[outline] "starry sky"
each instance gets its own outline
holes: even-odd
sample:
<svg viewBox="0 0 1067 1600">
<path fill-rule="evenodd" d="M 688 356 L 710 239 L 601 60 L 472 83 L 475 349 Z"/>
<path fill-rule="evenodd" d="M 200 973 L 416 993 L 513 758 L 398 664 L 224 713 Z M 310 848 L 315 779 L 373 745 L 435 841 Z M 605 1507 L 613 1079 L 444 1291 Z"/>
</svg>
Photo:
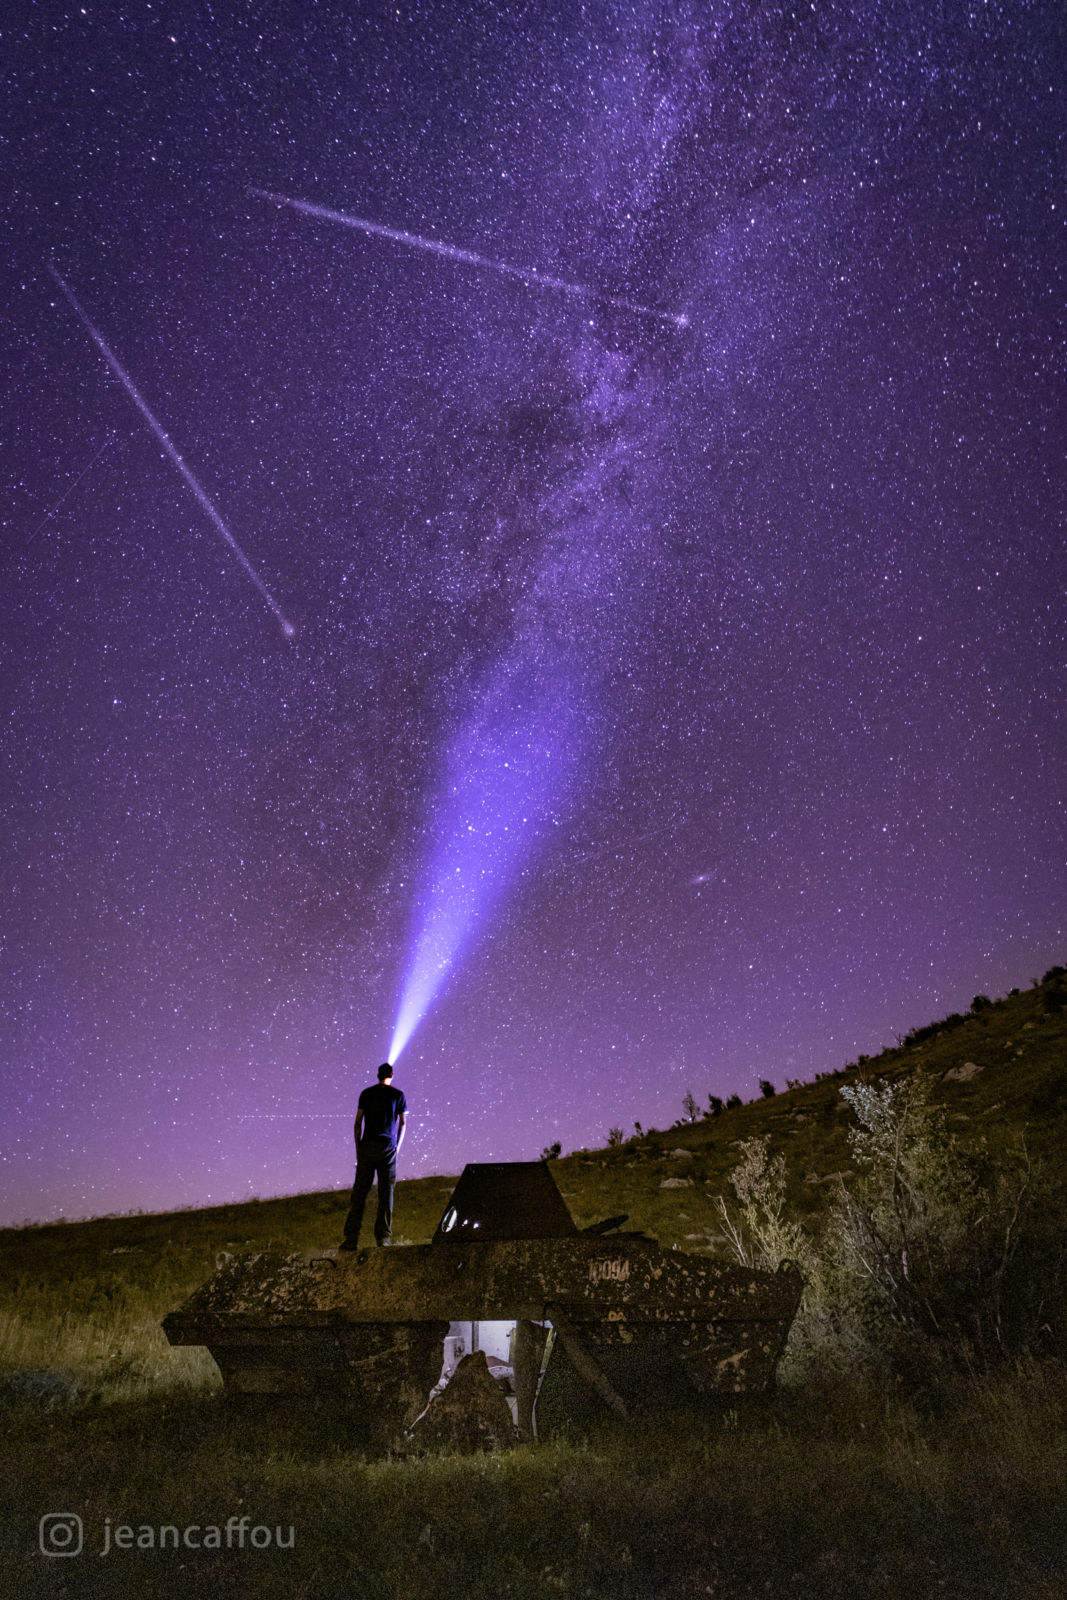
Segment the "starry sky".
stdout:
<svg viewBox="0 0 1067 1600">
<path fill-rule="evenodd" d="M 0 707 L 3 716 L 0 1221 L 204 1204 L 350 1183 L 354 1100 L 389 1047 L 404 986 L 423 984 L 417 1026 L 396 1067 L 412 1111 L 401 1176 L 603 1143 L 610 1126 L 670 1125 L 690 1089 L 700 1101 L 836 1067 L 986 993 L 1025 984 L 1065 956 L 1063 687 L 1067 574 L 1062 535 L 1063 39 L 1053 3 L 501 3 L 43 4 L 0 21 L 6 187 Z M 451 248 L 452 254 L 347 225 L 330 211 Z M 170 454 L 87 326 L 91 324 L 164 432 Z"/>
</svg>

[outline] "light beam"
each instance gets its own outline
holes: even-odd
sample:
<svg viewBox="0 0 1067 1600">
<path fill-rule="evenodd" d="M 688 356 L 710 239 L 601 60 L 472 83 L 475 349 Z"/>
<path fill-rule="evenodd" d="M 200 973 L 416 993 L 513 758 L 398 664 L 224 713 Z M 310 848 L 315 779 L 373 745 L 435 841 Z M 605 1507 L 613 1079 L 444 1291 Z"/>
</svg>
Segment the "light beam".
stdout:
<svg viewBox="0 0 1067 1600">
<path fill-rule="evenodd" d="M 525 284 L 556 289 L 572 297 L 609 306 L 670 324 L 679 329 L 689 327 L 689 316 L 646 306 L 624 297 L 612 296 L 531 268 L 518 267 L 436 239 L 389 227 L 343 212 L 257 188 L 248 191 L 257 197 L 304 212 L 322 220 L 336 222 L 388 240 L 443 256 L 451 260 L 486 269 L 517 279 Z"/>
<path fill-rule="evenodd" d="M 291 639 L 296 631 L 294 625 L 288 620 L 259 576 L 223 518 L 183 458 L 106 341 L 93 324 L 68 285 L 52 265 L 46 263 L 53 278 L 96 345 L 111 371 L 120 381 L 163 449 L 178 471 L 203 511 L 229 547 L 262 598 L 279 623 L 284 637 Z"/>
<path fill-rule="evenodd" d="M 453 739 L 435 809 L 427 865 L 419 895 L 410 961 L 402 989 L 387 1059 L 394 1063 L 515 881 L 529 865 L 540 842 L 572 794 L 586 742 L 583 691 L 564 673 L 534 686 L 523 669 L 510 662 Z"/>
</svg>

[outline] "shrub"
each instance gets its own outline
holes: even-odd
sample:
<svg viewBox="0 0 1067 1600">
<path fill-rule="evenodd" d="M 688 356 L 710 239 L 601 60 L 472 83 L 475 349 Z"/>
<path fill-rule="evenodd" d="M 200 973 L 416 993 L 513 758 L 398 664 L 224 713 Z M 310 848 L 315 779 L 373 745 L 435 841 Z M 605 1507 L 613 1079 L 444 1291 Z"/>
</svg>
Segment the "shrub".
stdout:
<svg viewBox="0 0 1067 1600">
<path fill-rule="evenodd" d="M 607 1144 L 609 1148 L 616 1148 L 621 1147 L 624 1142 L 624 1130 L 620 1127 L 613 1127 L 609 1129 L 607 1137 Z"/>
<path fill-rule="evenodd" d="M 904 1080 L 848 1084 L 841 1093 L 855 1120 L 848 1137 L 857 1174 L 846 1183 L 842 1174 L 830 1215 L 818 1232 L 810 1232 L 787 1210 L 785 1163 L 764 1138 L 740 1142 L 741 1160 L 730 1177 L 737 1208 L 718 1202 L 730 1248 L 744 1265 L 774 1269 L 785 1259 L 794 1259 L 805 1277 L 805 1292 L 790 1342 L 786 1373 L 835 1372 L 849 1363 L 878 1364 L 904 1380 L 923 1381 L 950 1365 L 968 1371 L 1063 1343 L 1067 1195 L 1055 1190 L 1022 1147 L 994 1161 L 983 1148 L 967 1151 L 948 1132 L 944 1113 L 931 1103 L 931 1081 L 916 1072 Z"/>
<path fill-rule="evenodd" d="M 740 1264 L 775 1271 L 784 1260 L 812 1262 L 810 1242 L 802 1225 L 785 1216 L 786 1194 L 785 1162 L 781 1155 L 770 1156 L 770 1138 L 766 1135 L 741 1141 L 739 1147 L 742 1158 L 731 1174 L 730 1181 L 738 1202 L 740 1216 L 734 1217 L 723 1198 L 719 1196 L 718 1207 L 732 1251 Z"/>
<path fill-rule="evenodd" d="M 687 1090 L 683 1099 L 683 1108 L 685 1115 L 685 1119 L 690 1122 L 695 1122 L 700 1117 L 700 1110 L 699 1105 L 691 1090 Z"/>
<path fill-rule="evenodd" d="M 540 1159 L 544 1161 L 553 1160 L 559 1158 L 561 1154 L 561 1143 L 558 1141 L 542 1149 Z"/>
<path fill-rule="evenodd" d="M 764 1098 L 771 1098 L 775 1096 L 776 1092 L 774 1084 L 770 1080 L 762 1079 L 758 1081 L 761 1094 Z"/>
<path fill-rule="evenodd" d="M 734 1109 L 740 1107 L 743 1103 L 739 1094 L 734 1093 L 728 1097 L 725 1103 L 725 1109 Z"/>
<path fill-rule="evenodd" d="M 968 1018 L 959 1013 L 952 1013 L 939 1021 L 910 1030 L 907 1034 L 898 1037 L 898 1045 L 902 1048 L 910 1048 L 932 1039 L 940 1034 L 962 1026 Z M 859 1059 L 859 1064 L 865 1064 L 869 1058 L 862 1055 Z"/>
<path fill-rule="evenodd" d="M 1037 1334 L 1041 1314 L 1031 1292 L 1034 1284 L 1052 1283 L 1036 1218 L 1055 1214 L 1056 1201 L 1023 1147 L 993 1163 L 983 1148 L 966 1152 L 947 1131 L 944 1112 L 930 1103 L 931 1082 L 923 1073 L 915 1073 L 901 1082 L 853 1085 L 841 1090 L 857 1121 L 848 1138 L 859 1172 L 852 1189 L 841 1186 L 829 1243 L 839 1305 L 862 1330 L 870 1348 L 883 1354 L 899 1371 L 914 1370 L 944 1357 L 970 1367 L 1025 1348 Z"/>
<path fill-rule="evenodd" d="M 724 1103 L 721 1097 L 713 1094 L 709 1094 L 707 1111 L 704 1113 L 705 1117 L 713 1118 L 722 1115 L 724 1108 Z"/>
</svg>

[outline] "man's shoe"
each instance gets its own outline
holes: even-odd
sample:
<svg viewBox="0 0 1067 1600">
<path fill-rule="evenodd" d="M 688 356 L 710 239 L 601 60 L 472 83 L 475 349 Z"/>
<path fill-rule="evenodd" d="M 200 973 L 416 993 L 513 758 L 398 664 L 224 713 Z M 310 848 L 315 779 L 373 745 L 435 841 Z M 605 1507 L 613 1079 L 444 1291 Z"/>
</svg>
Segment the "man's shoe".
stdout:
<svg viewBox="0 0 1067 1600">
<path fill-rule="evenodd" d="M 376 1243 L 379 1248 L 388 1247 L 392 1243 L 389 1238 L 376 1240 Z"/>
<path fill-rule="evenodd" d="M 357 1251 L 359 1248 L 358 1243 L 354 1243 L 347 1241 L 344 1241 L 336 1248 L 340 1251 Z"/>
</svg>

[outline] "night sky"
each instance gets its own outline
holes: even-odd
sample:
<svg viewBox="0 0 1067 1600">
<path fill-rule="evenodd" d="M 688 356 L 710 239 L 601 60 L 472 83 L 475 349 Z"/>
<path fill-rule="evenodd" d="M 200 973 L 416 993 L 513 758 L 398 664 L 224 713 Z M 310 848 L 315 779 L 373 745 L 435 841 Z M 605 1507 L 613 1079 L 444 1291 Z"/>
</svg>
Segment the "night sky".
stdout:
<svg viewBox="0 0 1067 1600">
<path fill-rule="evenodd" d="M 1024 985 L 1066 954 L 1062 386 L 1064 53 L 1059 6 L 1050 4 L 385 4 L 157 5 L 9 7 L 0 26 L 6 156 L 2 537 L 2 1221 L 167 1207 L 347 1185 L 356 1095 L 390 1046 L 402 994 L 417 1026 L 396 1067 L 412 1111 L 401 1176 L 603 1143 L 610 1126 L 671 1124 L 689 1088 L 701 1100 L 834 1068 L 986 993 Z M 171 443 L 167 450 L 88 330 L 90 322 Z M 451 247 L 452 254 L 350 225 L 329 212 Z"/>
</svg>

